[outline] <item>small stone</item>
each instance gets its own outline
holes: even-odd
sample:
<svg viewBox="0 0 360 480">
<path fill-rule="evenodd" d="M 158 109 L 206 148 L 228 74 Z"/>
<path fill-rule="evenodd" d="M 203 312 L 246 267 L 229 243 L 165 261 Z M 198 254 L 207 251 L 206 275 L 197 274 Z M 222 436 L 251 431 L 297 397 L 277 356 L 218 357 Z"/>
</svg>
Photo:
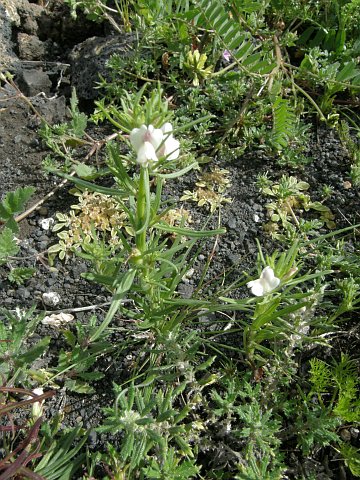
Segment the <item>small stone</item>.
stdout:
<svg viewBox="0 0 360 480">
<path fill-rule="evenodd" d="M 352 186 L 351 182 L 347 181 L 344 181 L 343 184 L 344 189 L 348 189 L 347 190 L 352 188 Z"/>
<path fill-rule="evenodd" d="M 48 208 L 43 206 L 42 205 L 39 209 L 39 214 L 42 216 L 46 216 L 48 213 Z"/>
<path fill-rule="evenodd" d="M 236 229 L 237 227 L 237 223 L 235 218 L 233 217 L 228 220 L 227 224 L 230 229 Z"/>
<path fill-rule="evenodd" d="M 351 434 L 349 430 L 345 428 L 342 428 L 340 432 L 340 436 L 345 442 L 349 442 L 351 439 Z"/>
<path fill-rule="evenodd" d="M 19 86 L 23 93 L 27 96 L 32 97 L 42 92 L 49 95 L 52 84 L 47 74 L 40 69 L 21 70 L 18 80 Z"/>
<path fill-rule="evenodd" d="M 45 305 L 52 307 L 54 307 L 60 303 L 60 295 L 56 292 L 46 292 L 42 294 L 42 299 Z"/>
<path fill-rule="evenodd" d="M 29 290 L 23 287 L 20 287 L 17 291 L 17 296 L 22 299 L 26 299 L 30 297 L 30 295 L 31 295 Z"/>
<path fill-rule="evenodd" d="M 46 53 L 46 44 L 40 40 L 37 36 L 24 33 L 19 33 L 17 38 L 18 42 L 19 58 L 25 60 L 42 60 Z"/>
<path fill-rule="evenodd" d="M 41 220 L 40 219 L 39 223 L 42 229 L 47 231 L 51 229 L 55 222 L 53 218 L 45 218 Z M 39 239 L 41 240 L 42 238 L 40 237 Z M 48 240 L 48 238 L 45 239 Z"/>
<path fill-rule="evenodd" d="M 53 314 L 49 316 L 45 316 L 41 322 L 42 324 L 56 327 L 60 327 L 62 324 L 66 324 L 70 322 L 74 319 L 74 315 L 67 313 L 61 312 L 58 314 Z"/>
<path fill-rule="evenodd" d="M 183 283 L 179 285 L 178 289 L 178 293 L 184 298 L 191 298 L 193 294 L 194 290 L 194 288 L 192 285 Z"/>
</svg>

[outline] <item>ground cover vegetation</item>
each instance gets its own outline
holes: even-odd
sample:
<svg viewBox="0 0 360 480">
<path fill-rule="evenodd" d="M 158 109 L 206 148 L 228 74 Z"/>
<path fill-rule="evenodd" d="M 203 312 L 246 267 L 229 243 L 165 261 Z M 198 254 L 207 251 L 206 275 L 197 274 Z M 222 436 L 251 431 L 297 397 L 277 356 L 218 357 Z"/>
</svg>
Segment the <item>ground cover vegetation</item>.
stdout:
<svg viewBox="0 0 360 480">
<path fill-rule="evenodd" d="M 59 212 L 52 227 L 59 240 L 47 250 L 49 265 L 79 256 L 88 262 L 87 281 L 102 285 L 113 297 L 102 319 L 90 314 L 86 323 L 67 324 L 64 315 L 46 316 L 34 309 L 1 310 L 0 339 L 2 457 L 0 461 L 1 478 L 65 479 L 69 478 L 146 479 L 304 479 L 360 477 L 360 449 L 359 357 L 347 349 L 346 338 L 359 346 L 360 264 L 357 224 L 338 228 L 334 212 L 325 204 L 332 194 L 331 186 L 324 186 L 322 198 L 314 198 L 309 183 L 301 180 L 302 167 L 313 160 L 304 154 L 311 124 L 321 122 L 337 131 L 351 160 L 348 173 L 353 189 L 360 185 L 359 113 L 360 67 L 360 1 L 299 1 L 143 0 L 133 1 L 67 0 L 73 16 L 81 9 L 95 22 L 108 22 L 115 31 L 136 34 L 131 56 L 113 55 L 108 62 L 108 75 L 98 79 L 99 95 L 92 114 L 80 112 L 76 91 L 71 95 L 69 122 L 53 126 L 43 121 L 39 134 L 51 151 L 44 161 L 44 170 L 73 184 L 74 203 L 69 212 Z M 274 157 L 282 174 L 276 178 L 261 174 L 256 185 L 266 201 L 267 220 L 263 225 L 271 250 L 259 245 L 257 262 L 252 271 L 230 269 L 215 277 L 210 274 L 216 247 L 227 231 L 221 224 L 221 209 L 232 200 L 227 194 L 232 173 L 221 165 L 221 160 L 233 161 L 256 146 Z M 136 353 L 121 382 L 106 385 L 113 390 L 113 404 L 104 406 L 102 423 L 95 432 L 107 434 L 108 442 L 101 451 L 89 448 L 90 430 L 63 425 L 66 412 L 48 413 L 45 405 L 61 386 L 86 396 L 92 393 L 106 376 L 98 366 L 105 354 L 124 359 L 131 351 Z M 0 264 L 8 269 L 8 281 L 24 285 L 36 270 L 22 265 L 17 241 L 18 217 L 32 197 L 31 185 L 6 194 L 1 200 Z M 32 335 L 44 318 L 62 331 L 63 346 L 55 362 L 45 369 L 36 368 L 36 362 L 48 351 L 50 336 L 34 341 Z M 179 206 L 163 191 L 193 171 L 195 188 L 184 191 Z M 179 284 L 194 274 L 197 286 L 189 299 L 179 293 Z M 105 125 L 112 130 L 101 142 L 91 139 L 89 127 Z M 208 211 L 207 223 L 196 227 L 192 217 L 198 208 Z M 208 252 L 202 270 L 195 269 L 195 261 L 204 250 Z M 2 84 L 15 85 L 10 75 L 2 74 Z M 125 320 L 127 328 L 115 326 L 118 316 Z M 79 156 L 86 146 L 88 155 Z"/>
</svg>

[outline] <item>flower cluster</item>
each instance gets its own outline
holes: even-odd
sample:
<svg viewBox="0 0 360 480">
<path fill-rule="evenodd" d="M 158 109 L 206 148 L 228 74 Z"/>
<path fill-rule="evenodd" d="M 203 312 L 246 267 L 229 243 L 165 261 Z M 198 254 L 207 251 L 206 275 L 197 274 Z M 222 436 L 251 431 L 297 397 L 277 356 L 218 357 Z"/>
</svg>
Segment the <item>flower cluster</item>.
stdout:
<svg viewBox="0 0 360 480">
<path fill-rule="evenodd" d="M 160 157 L 165 157 L 169 160 L 174 160 L 178 158 L 180 145 L 178 141 L 174 138 L 172 133 L 173 129 L 171 124 L 167 122 L 159 130 L 152 125 L 143 125 L 139 128 L 134 128 L 130 134 L 130 141 L 137 154 L 137 161 L 141 166 L 146 167 L 152 162 L 157 162 Z"/>
<path fill-rule="evenodd" d="M 256 296 L 262 296 L 270 292 L 276 288 L 280 283 L 280 278 L 275 277 L 273 269 L 269 265 L 262 270 L 262 271 L 259 279 L 254 280 L 247 283 L 247 287 L 251 289 L 252 294 Z"/>
</svg>

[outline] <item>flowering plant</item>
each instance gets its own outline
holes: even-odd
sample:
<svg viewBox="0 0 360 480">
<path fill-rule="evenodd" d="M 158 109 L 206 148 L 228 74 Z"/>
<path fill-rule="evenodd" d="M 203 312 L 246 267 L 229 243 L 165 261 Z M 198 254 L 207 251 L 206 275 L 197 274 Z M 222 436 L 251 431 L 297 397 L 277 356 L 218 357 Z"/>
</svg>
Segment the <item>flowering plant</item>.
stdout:
<svg viewBox="0 0 360 480">
<path fill-rule="evenodd" d="M 169 160 L 174 160 L 178 158 L 180 151 L 180 142 L 174 138 L 172 134 L 172 125 L 167 121 L 160 129 L 156 128 L 152 125 L 143 125 L 139 128 L 134 128 L 130 134 L 130 142 L 137 154 L 137 161 L 141 166 L 146 167 L 153 162 L 157 162 L 160 157 L 165 157 Z"/>
<path fill-rule="evenodd" d="M 273 270 L 270 266 L 266 266 L 262 271 L 259 279 L 254 280 L 247 283 L 247 287 L 251 289 L 251 293 L 256 296 L 262 296 L 274 290 L 280 283 L 280 279 L 275 276 Z"/>
</svg>

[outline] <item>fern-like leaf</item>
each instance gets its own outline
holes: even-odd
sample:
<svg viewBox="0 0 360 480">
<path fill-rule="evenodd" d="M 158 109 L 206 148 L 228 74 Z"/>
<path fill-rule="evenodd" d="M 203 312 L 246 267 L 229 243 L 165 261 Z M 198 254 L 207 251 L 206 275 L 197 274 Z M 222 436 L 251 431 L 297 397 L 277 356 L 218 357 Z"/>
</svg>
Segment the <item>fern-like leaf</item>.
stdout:
<svg viewBox="0 0 360 480">
<path fill-rule="evenodd" d="M 223 48 L 231 52 L 232 56 L 238 63 L 241 69 L 246 69 L 247 72 L 261 74 L 268 73 L 274 68 L 275 64 L 263 59 L 261 53 L 253 54 L 255 43 L 251 35 L 247 32 L 242 31 L 240 25 L 236 22 L 225 8 L 220 0 L 198 0 L 197 5 L 205 26 L 214 31 L 219 38 L 223 45 Z"/>
<path fill-rule="evenodd" d="M 330 368 L 325 362 L 321 360 L 313 357 L 310 361 L 310 381 L 313 386 L 312 390 L 317 393 L 320 394 L 328 391 L 331 386 L 333 382 L 332 373 Z"/>
<path fill-rule="evenodd" d="M 280 97 L 277 97 L 273 105 L 273 124 L 272 135 L 271 139 L 273 144 L 276 149 L 281 150 L 287 146 L 290 140 L 294 135 L 297 120 L 295 115 L 290 106 L 288 101 Z"/>
<path fill-rule="evenodd" d="M 355 477 L 360 477 L 360 450 L 359 450 L 352 446 L 346 443 L 343 443 L 340 448 L 341 455 L 342 455 L 346 465 L 347 465 L 351 472 Z"/>
</svg>

